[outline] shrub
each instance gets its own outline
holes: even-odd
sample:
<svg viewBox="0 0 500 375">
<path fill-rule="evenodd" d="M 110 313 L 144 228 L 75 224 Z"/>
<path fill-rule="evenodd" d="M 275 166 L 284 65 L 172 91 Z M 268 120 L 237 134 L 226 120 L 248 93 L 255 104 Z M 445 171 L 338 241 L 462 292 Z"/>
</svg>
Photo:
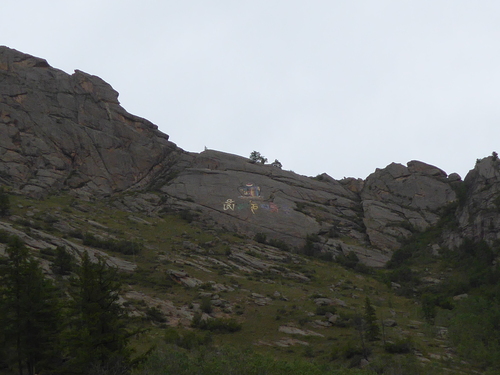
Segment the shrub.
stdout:
<svg viewBox="0 0 500 375">
<path fill-rule="evenodd" d="M 258 233 L 254 236 L 254 240 L 259 243 L 266 244 L 267 242 L 267 238 L 266 234 L 262 233 Z"/>
<path fill-rule="evenodd" d="M 12 236 L 6 231 L 4 230 L 0 230 L 0 243 L 8 243 L 10 240 Z"/>
<path fill-rule="evenodd" d="M 210 331 L 214 332 L 225 333 L 233 333 L 241 330 L 242 325 L 234 319 L 230 318 L 218 318 L 202 320 L 201 318 L 201 314 L 195 314 L 195 315 L 191 323 L 192 327 Z"/>
<path fill-rule="evenodd" d="M 318 306 L 316 309 L 316 315 L 324 315 L 327 313 L 335 314 L 336 313 L 336 309 L 335 306 L 329 305 L 325 306 Z"/>
<path fill-rule="evenodd" d="M 413 346 L 412 342 L 408 339 L 401 339 L 394 342 L 387 342 L 384 347 L 384 348 L 387 353 L 394 354 L 403 354 L 410 353 L 413 348 Z"/>
<path fill-rule="evenodd" d="M 159 308 L 155 307 L 149 307 L 146 311 L 146 316 L 148 320 L 159 323 L 166 323 L 167 321 L 163 313 Z"/>
<path fill-rule="evenodd" d="M 208 297 L 204 297 L 201 302 L 201 306 L 200 307 L 201 311 L 207 314 L 208 314 L 212 313 L 213 309 L 211 301 L 212 300 Z"/>
<path fill-rule="evenodd" d="M 142 245 L 133 241 L 123 240 L 104 239 L 98 238 L 90 233 L 86 233 L 83 237 L 83 245 L 90 246 L 106 250 L 109 250 L 121 253 L 125 255 L 135 255 L 139 253 L 142 249 Z"/>
<path fill-rule="evenodd" d="M 50 248 L 43 248 L 45 249 L 40 249 L 40 254 L 45 255 L 51 257 L 55 256 L 56 254 L 54 250 Z"/>
<path fill-rule="evenodd" d="M 277 239 L 272 239 L 269 241 L 269 245 L 277 248 L 284 251 L 289 251 L 290 249 L 290 247 L 284 241 Z"/>
<path fill-rule="evenodd" d="M 197 334 L 196 332 L 192 331 L 186 331 L 183 335 L 179 337 L 176 343 L 179 347 L 190 350 L 196 348 L 201 347 L 205 347 L 213 342 L 212 336 L 210 332 L 206 332 L 201 334 Z"/>
<path fill-rule="evenodd" d="M 188 223 L 190 223 L 196 218 L 196 214 L 192 212 L 189 210 L 182 210 L 179 214 L 180 218 L 184 220 Z"/>
<path fill-rule="evenodd" d="M 275 160 L 272 164 L 271 162 L 271 165 L 277 168 L 282 169 L 282 163 L 280 162 L 276 159 Z"/>
<path fill-rule="evenodd" d="M 335 259 L 337 263 L 338 263 L 344 267 L 351 269 L 355 269 L 358 268 L 359 272 L 362 272 L 367 273 L 368 271 L 359 263 L 359 259 L 355 252 L 351 251 L 346 255 L 342 254 L 337 255 Z"/>
<path fill-rule="evenodd" d="M 344 344 L 344 345 L 340 350 L 342 354 L 342 357 L 346 359 L 351 359 L 359 356 L 364 357 L 368 356 L 370 354 L 369 349 L 365 348 L 364 350 L 363 347 L 356 343 L 349 341 Z"/>
<path fill-rule="evenodd" d="M 331 262 L 334 260 L 334 257 L 332 253 L 330 252 L 323 252 L 317 257 L 320 259 L 324 261 Z"/>
</svg>

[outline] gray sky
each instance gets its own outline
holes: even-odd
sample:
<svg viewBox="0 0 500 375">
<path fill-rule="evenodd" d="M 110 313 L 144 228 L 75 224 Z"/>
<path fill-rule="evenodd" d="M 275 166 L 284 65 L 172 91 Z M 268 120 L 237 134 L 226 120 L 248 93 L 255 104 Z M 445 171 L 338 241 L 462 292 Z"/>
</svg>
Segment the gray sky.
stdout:
<svg viewBox="0 0 500 375">
<path fill-rule="evenodd" d="M 205 147 L 245 156 L 255 149 L 272 161 L 278 158 L 285 169 L 312 176 L 325 172 L 335 178 L 350 177 L 362 178 L 392 162 L 404 163 L 414 159 L 438 166 L 448 173 L 457 172 L 463 177 L 478 159 L 500 150 L 500 1 L 420 0 L 369 1 L 219 0 L 142 0 L 28 1 L 5 1 L 1 7 L 0 44 L 46 59 L 53 66 L 70 73 L 77 69 L 99 76 L 121 93 L 119 99 L 125 110 L 156 123 L 180 148 L 200 153 Z"/>
</svg>

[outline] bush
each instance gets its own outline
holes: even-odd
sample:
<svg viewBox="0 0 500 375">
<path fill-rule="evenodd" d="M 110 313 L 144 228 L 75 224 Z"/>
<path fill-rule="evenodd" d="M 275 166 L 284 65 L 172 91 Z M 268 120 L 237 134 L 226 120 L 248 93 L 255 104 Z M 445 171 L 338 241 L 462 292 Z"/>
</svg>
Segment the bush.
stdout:
<svg viewBox="0 0 500 375">
<path fill-rule="evenodd" d="M 459 354 L 481 366 L 486 367 L 496 368 L 500 367 L 500 331 L 499 327 L 500 317 L 500 305 L 498 301 L 492 300 L 482 297 L 471 297 L 466 300 L 459 303 L 453 313 L 450 321 L 449 330 L 449 336 Z"/>
<path fill-rule="evenodd" d="M 83 245 L 90 246 L 102 249 L 107 250 L 118 252 L 125 255 L 135 255 L 141 252 L 143 246 L 138 243 L 131 241 L 126 240 L 122 240 L 104 239 L 98 238 L 90 233 L 86 233 L 83 238 Z"/>
<path fill-rule="evenodd" d="M 179 213 L 180 218 L 184 220 L 188 223 L 190 223 L 195 219 L 197 215 L 189 210 L 184 210 Z"/>
<path fill-rule="evenodd" d="M 284 241 L 277 239 L 272 239 L 269 241 L 269 245 L 277 248 L 284 251 L 289 251 L 290 249 L 290 247 Z"/>
<path fill-rule="evenodd" d="M 266 234 L 262 233 L 257 233 L 254 237 L 254 241 L 258 242 L 259 243 L 266 244 L 267 242 L 267 238 Z"/>
<path fill-rule="evenodd" d="M 230 318 L 218 318 L 202 320 L 201 318 L 201 314 L 197 313 L 193 318 L 191 325 L 192 327 L 210 331 L 214 332 L 225 333 L 233 333 L 241 330 L 242 325 L 234 319 Z"/>
<path fill-rule="evenodd" d="M 316 315 L 326 315 L 326 313 L 336 314 L 336 310 L 335 306 L 329 305 L 326 306 L 318 306 L 316 309 Z"/>
<path fill-rule="evenodd" d="M 225 374 L 254 375 L 258 374 L 273 375 L 297 374 L 304 375 L 320 375 L 324 374 L 339 375 L 350 375 L 372 374 L 370 370 L 356 370 L 341 369 L 335 364 L 321 364 L 300 358 L 280 360 L 268 355 L 257 354 L 251 350 L 242 351 L 227 347 L 207 348 L 201 348 L 195 351 L 187 352 L 171 345 L 172 346 L 161 347 L 156 350 L 134 371 L 134 375 L 162 375 L 166 374 L 187 375 L 197 374 L 202 375 L 218 375 Z"/>
<path fill-rule="evenodd" d="M 190 350 L 201 347 L 206 347 L 212 343 L 212 336 L 210 332 L 206 332 L 201 334 L 197 334 L 196 332 L 192 331 L 187 331 L 181 336 L 177 339 L 176 344 L 178 346 L 185 349 Z"/>
<path fill-rule="evenodd" d="M 9 240 L 10 242 L 12 236 L 6 231 L 4 230 L 0 230 L 0 243 L 9 243 Z"/>
<path fill-rule="evenodd" d="M 334 260 L 334 257 L 332 253 L 330 252 L 323 252 L 317 257 L 320 259 L 324 261 L 331 262 Z"/>
<path fill-rule="evenodd" d="M 346 268 L 353 269 L 357 269 L 359 273 L 360 272 L 366 273 L 370 272 L 365 265 L 359 263 L 359 259 L 355 252 L 351 251 L 346 255 L 342 254 L 337 255 L 335 259 L 337 263 L 341 265 Z"/>
<path fill-rule="evenodd" d="M 212 300 L 208 297 L 204 297 L 201 302 L 201 306 L 200 307 L 201 311 L 207 314 L 208 314 L 212 313 L 213 309 L 211 301 Z"/>
<path fill-rule="evenodd" d="M 401 339 L 394 342 L 387 342 L 384 347 L 384 348 L 387 353 L 394 354 L 403 354 L 410 353 L 413 348 L 413 346 L 412 342 L 408 339 Z"/>
<path fill-rule="evenodd" d="M 348 342 L 344 344 L 344 346 L 340 348 L 340 352 L 341 352 L 343 358 L 348 359 L 352 359 L 358 357 L 358 356 L 365 357 L 369 356 L 372 352 L 367 348 L 363 349 L 363 347 L 356 343 L 348 341 Z"/>
<path fill-rule="evenodd" d="M 149 307 L 146 311 L 146 317 L 151 321 L 159 323 L 166 323 L 167 321 L 163 313 L 159 308 L 155 307 Z"/>
<path fill-rule="evenodd" d="M 307 235 L 306 238 L 306 242 L 302 250 L 302 253 L 307 256 L 314 256 L 316 252 L 318 249 L 317 242 L 319 242 L 319 237 L 316 233 L 312 235 Z"/>
</svg>

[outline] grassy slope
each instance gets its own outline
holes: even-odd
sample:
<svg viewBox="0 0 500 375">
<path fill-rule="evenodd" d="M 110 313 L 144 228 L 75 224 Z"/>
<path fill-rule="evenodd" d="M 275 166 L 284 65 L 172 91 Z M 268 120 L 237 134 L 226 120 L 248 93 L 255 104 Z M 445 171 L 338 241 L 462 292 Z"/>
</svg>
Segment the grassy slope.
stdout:
<svg viewBox="0 0 500 375">
<path fill-rule="evenodd" d="M 26 231 L 35 226 L 54 235 L 68 238 L 77 243 L 81 243 L 81 239 L 73 238 L 57 224 L 68 223 L 75 231 L 143 243 L 143 251 L 137 255 L 109 254 L 137 263 L 136 273 L 124 275 L 125 289 L 139 291 L 158 299 L 172 301 L 176 307 L 183 307 L 188 311 L 195 311 L 191 306 L 201 303 L 200 292 L 211 292 L 209 281 L 231 287 L 235 290 L 215 293 L 228 302 L 224 308 L 214 307 L 213 316 L 233 317 L 242 324 L 242 331 L 230 334 L 214 334 L 214 342 L 243 349 L 248 348 L 283 359 L 303 358 L 323 362 L 337 361 L 340 366 L 347 366 L 352 359 L 345 357 L 345 348 L 360 345 L 359 333 L 351 326 L 345 327 L 333 326 L 325 328 L 314 324 L 315 320 L 325 320 L 324 316 L 316 315 L 315 297 L 337 298 L 346 302 L 347 307 L 337 307 L 337 314 L 347 319 L 357 313 L 363 314 L 365 297 L 369 297 L 376 310 L 378 319 L 395 319 L 397 327 L 384 328 L 386 341 L 395 341 L 408 338 L 412 343 L 419 362 L 428 367 L 423 373 L 441 372 L 440 368 L 460 366 L 457 359 L 446 355 L 446 341 L 437 335 L 435 329 L 424 324 L 419 306 L 412 300 L 396 296 L 391 288 L 368 275 L 361 275 L 345 269 L 334 263 L 293 255 L 285 262 L 274 261 L 266 257 L 267 247 L 228 233 L 207 231 L 174 215 L 151 217 L 142 214 L 125 212 L 113 208 L 109 201 L 91 202 L 76 201 L 68 196 L 54 196 L 42 201 L 11 196 L 12 215 L 32 221 L 15 225 Z M 247 255 L 253 255 L 258 259 L 275 263 L 276 268 L 283 267 L 309 276 L 311 281 L 305 282 L 266 271 L 246 273 L 234 267 L 230 269 L 203 261 L 206 256 L 228 263 L 232 249 L 249 245 L 262 251 L 247 251 Z M 141 351 L 154 342 L 161 342 L 167 328 L 173 321 L 167 316 L 167 324 L 150 323 L 144 318 L 139 324 L 152 328 L 148 334 L 138 339 L 135 344 Z M 205 283 L 201 287 L 189 288 L 173 282 L 167 274 L 167 269 L 182 270 Z M 324 337 L 288 335 L 277 330 L 284 324 L 319 333 Z M 367 344 L 372 348 L 371 362 L 388 361 L 382 340 Z M 286 336 L 308 343 L 284 347 L 275 344 Z M 268 303 L 262 307 L 257 304 L 251 293 L 257 293 L 269 298 Z M 201 246 L 198 251 L 189 250 L 183 245 L 186 240 Z M 144 315 L 145 305 L 132 300 L 130 305 Z M 285 298 L 275 297 L 276 291 Z M 183 327 L 180 332 L 191 328 Z"/>
</svg>

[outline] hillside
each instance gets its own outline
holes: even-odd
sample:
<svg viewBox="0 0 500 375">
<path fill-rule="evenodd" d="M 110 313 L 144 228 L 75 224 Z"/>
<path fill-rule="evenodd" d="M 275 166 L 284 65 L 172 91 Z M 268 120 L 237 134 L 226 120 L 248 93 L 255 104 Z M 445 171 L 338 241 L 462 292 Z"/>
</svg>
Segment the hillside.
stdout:
<svg viewBox="0 0 500 375">
<path fill-rule="evenodd" d="M 468 278 L 459 289 L 454 285 L 441 288 L 444 280 L 462 275 L 461 265 L 472 258 L 455 259 L 451 254 L 462 254 L 466 245 L 471 255 L 489 255 L 478 269 L 496 269 L 499 225 L 500 163 L 496 154 L 478 161 L 462 182 L 461 177 L 420 161 L 411 161 L 405 166 L 393 163 L 372 173 L 366 180 L 349 178 L 338 181 L 324 174 L 311 178 L 214 149 L 195 154 L 183 151 L 148 121 L 130 114 L 119 105 L 117 92 L 99 78 L 77 70 L 72 76 L 51 67 L 46 61 L 0 46 L 0 180 L 7 202 L 0 220 L 0 252 L 6 256 L 13 236 L 19 237 L 42 266 L 45 276 L 54 280 L 62 291 L 69 287 L 69 275 L 62 278 L 54 271 L 59 249 L 63 249 L 78 262 L 87 253 L 93 262 L 104 258 L 108 266 L 118 268 L 122 285 L 119 302 L 133 319 L 131 326 L 151 329 L 131 342 L 140 354 L 155 344 L 160 348 L 177 343 L 176 350 L 184 350 L 177 337 L 201 341 L 205 331 L 213 331 L 212 343 L 269 355 L 286 362 L 301 357 L 308 366 L 325 366 L 319 373 L 347 367 L 363 368 L 360 373 L 444 373 L 471 373 L 476 366 L 495 369 L 496 361 L 463 360 L 463 351 L 450 342 L 447 334 L 450 308 L 428 296 L 440 295 L 446 300 L 461 295 L 491 293 L 496 270 L 473 284 Z M 366 340 L 367 300 L 376 310 L 377 340 Z M 7 367 L 10 358 L 0 358 Z"/>
</svg>

